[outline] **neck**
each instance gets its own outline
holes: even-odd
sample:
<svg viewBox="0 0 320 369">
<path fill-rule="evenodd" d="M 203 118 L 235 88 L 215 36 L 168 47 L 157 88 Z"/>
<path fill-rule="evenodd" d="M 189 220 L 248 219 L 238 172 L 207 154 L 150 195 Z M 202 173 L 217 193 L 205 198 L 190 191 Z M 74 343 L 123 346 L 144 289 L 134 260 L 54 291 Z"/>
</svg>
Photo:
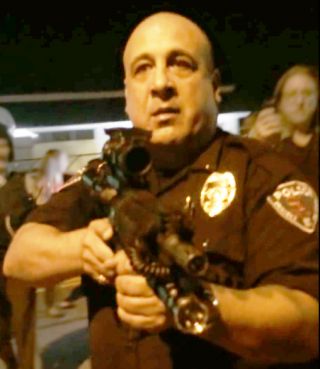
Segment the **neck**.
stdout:
<svg viewBox="0 0 320 369">
<path fill-rule="evenodd" d="M 292 136 L 294 131 L 292 127 L 292 125 L 288 124 L 287 124 L 284 122 L 281 133 L 281 139 L 284 139 Z"/>
<path fill-rule="evenodd" d="M 308 145 L 311 140 L 313 134 L 309 132 L 305 132 L 300 130 L 296 130 L 293 132 L 292 139 L 293 143 L 297 146 L 300 147 L 304 147 Z"/>
<path fill-rule="evenodd" d="M 191 163 L 213 139 L 215 132 L 215 127 L 206 127 L 195 134 L 188 137 L 179 143 L 171 144 L 150 144 L 149 148 L 155 168 L 164 171 L 173 172 L 178 170 Z"/>
</svg>

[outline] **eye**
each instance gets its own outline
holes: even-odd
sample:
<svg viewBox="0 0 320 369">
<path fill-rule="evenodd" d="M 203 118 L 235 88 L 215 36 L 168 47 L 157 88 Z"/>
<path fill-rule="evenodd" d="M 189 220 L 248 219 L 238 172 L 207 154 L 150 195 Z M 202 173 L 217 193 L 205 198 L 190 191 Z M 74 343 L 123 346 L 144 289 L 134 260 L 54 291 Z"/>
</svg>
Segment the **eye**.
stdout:
<svg viewBox="0 0 320 369">
<path fill-rule="evenodd" d="M 145 73 L 150 67 L 151 69 L 151 64 L 146 62 L 142 62 L 144 63 L 138 63 L 140 64 L 136 65 L 133 72 L 135 76 L 138 75 Z"/>
<path fill-rule="evenodd" d="M 192 63 L 187 60 L 182 59 L 178 59 L 175 61 L 175 65 L 177 65 L 179 67 L 188 69 L 192 69 Z"/>
<path fill-rule="evenodd" d="M 196 65 L 193 60 L 185 56 L 177 55 L 170 60 L 169 59 L 169 64 L 170 68 L 179 76 L 184 77 L 186 77 L 193 73 L 192 72 L 196 70 Z"/>
<path fill-rule="evenodd" d="M 284 97 L 288 99 L 292 99 L 295 98 L 296 94 L 297 95 L 296 91 L 288 91 L 284 93 Z"/>
<path fill-rule="evenodd" d="M 195 69 L 194 63 L 190 60 L 186 58 L 184 58 L 178 57 L 174 59 L 172 64 L 182 69 L 186 69 L 193 70 Z"/>
</svg>

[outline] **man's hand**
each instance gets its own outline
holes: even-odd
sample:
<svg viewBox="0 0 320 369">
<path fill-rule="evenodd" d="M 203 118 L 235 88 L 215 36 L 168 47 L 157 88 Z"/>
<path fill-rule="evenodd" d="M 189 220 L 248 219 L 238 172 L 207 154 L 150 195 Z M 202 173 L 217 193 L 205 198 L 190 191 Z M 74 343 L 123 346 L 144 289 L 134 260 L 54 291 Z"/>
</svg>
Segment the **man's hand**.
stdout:
<svg viewBox="0 0 320 369">
<path fill-rule="evenodd" d="M 91 221 L 85 232 L 82 243 L 82 259 L 84 272 L 89 275 L 100 284 L 107 284 L 113 282 L 115 274 L 116 261 L 112 249 L 104 242 L 110 240 L 113 234 L 112 226 L 107 218 Z"/>
<path fill-rule="evenodd" d="M 117 255 L 117 276 L 115 282 L 117 293 L 118 315 L 121 320 L 134 328 L 139 329 L 153 331 L 158 331 L 166 327 L 167 319 L 167 310 L 164 304 L 155 294 L 148 284 L 145 277 L 134 274 L 129 260 L 123 251 L 120 251 Z"/>
<path fill-rule="evenodd" d="M 281 133 L 283 129 L 283 124 L 282 120 L 281 115 L 277 113 L 273 107 L 269 107 L 271 108 L 266 108 L 260 111 L 257 116 L 256 120 L 251 133 L 249 133 L 249 137 L 252 137 L 264 141 L 268 141 L 272 136 L 276 136 L 281 137 Z"/>
</svg>

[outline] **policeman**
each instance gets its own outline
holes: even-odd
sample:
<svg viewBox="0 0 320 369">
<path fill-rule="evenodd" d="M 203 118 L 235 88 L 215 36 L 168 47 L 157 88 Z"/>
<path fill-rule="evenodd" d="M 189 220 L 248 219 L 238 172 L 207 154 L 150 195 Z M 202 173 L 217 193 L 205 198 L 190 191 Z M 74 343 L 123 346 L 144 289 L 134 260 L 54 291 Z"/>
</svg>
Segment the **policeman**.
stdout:
<svg viewBox="0 0 320 369">
<path fill-rule="evenodd" d="M 114 231 L 108 218 L 97 219 L 101 214 L 99 205 L 82 183 L 76 180 L 55 196 L 45 205 L 36 209 L 16 235 L 6 256 L 4 270 L 6 274 L 39 285 L 45 286 L 83 273 L 88 300 L 92 369 L 193 369 L 269 367 L 278 364 L 288 368 L 298 365 L 307 369 L 318 353 L 317 252 L 316 248 L 317 204 L 316 194 L 291 164 L 283 161 L 258 143 L 228 134 L 217 129 L 216 124 L 220 96 L 210 42 L 204 32 L 192 21 L 178 14 L 161 12 L 144 19 L 133 31 L 127 42 L 124 53 L 126 111 L 134 126 L 151 132 L 151 141 L 159 152 L 154 162 L 158 174 L 159 198 L 164 207 L 174 210 L 192 205 L 194 217 L 192 243 L 207 254 L 209 262 L 212 325 L 201 334 L 187 334 L 176 328 L 172 321 L 172 315 L 164 303 L 149 286 L 144 276 L 135 273 L 124 251 L 115 252 L 109 246 Z"/>
</svg>

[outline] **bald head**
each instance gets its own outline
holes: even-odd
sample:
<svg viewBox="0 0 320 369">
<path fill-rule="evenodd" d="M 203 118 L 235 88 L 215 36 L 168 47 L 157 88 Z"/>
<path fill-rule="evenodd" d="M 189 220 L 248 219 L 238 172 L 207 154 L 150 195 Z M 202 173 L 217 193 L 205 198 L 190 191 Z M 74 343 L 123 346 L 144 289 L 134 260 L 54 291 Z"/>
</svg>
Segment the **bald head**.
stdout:
<svg viewBox="0 0 320 369">
<path fill-rule="evenodd" d="M 212 47 L 208 38 L 204 31 L 197 25 L 189 19 L 181 15 L 170 12 L 159 12 L 148 17 L 138 24 L 131 34 L 126 44 L 123 56 L 123 61 L 126 73 L 127 71 L 128 57 L 132 55 L 137 44 L 141 45 L 150 37 L 154 38 L 158 43 L 162 37 L 165 41 L 168 37 L 172 37 L 172 41 L 176 41 L 178 46 L 183 47 L 185 43 L 189 46 L 192 45 L 203 58 L 210 73 L 213 71 L 214 67 Z"/>
<path fill-rule="evenodd" d="M 211 46 L 207 36 L 197 25 L 190 20 L 180 15 L 173 13 L 157 13 L 142 21 L 134 30 L 129 38 L 124 53 L 126 111 L 130 119 L 136 127 L 152 131 L 151 140 L 155 143 L 174 143 L 183 142 L 186 138 L 198 136 L 194 139 L 200 142 L 198 133 L 206 131 L 205 138 L 210 137 L 214 131 L 217 113 L 218 91 L 215 81 L 216 73 L 213 73 L 213 63 L 211 55 Z"/>
</svg>

